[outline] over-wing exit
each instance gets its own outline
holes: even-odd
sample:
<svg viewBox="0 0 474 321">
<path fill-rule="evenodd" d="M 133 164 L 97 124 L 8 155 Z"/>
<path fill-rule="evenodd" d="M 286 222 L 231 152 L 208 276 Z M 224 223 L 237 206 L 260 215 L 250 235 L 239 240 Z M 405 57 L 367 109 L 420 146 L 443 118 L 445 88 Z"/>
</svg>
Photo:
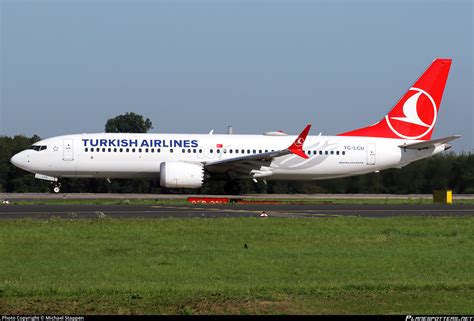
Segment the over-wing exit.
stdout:
<svg viewBox="0 0 474 321">
<path fill-rule="evenodd" d="M 311 125 L 307 125 L 297 137 L 275 132 L 271 132 L 261 135 L 175 134 L 159 134 L 105 133 L 68 135 L 49 138 L 36 143 L 28 149 L 11 157 L 12 164 L 35 174 L 36 178 L 51 181 L 54 192 L 60 192 L 60 179 L 66 177 L 101 178 L 157 178 L 163 188 L 199 188 L 211 180 L 226 180 L 225 192 L 235 194 L 239 192 L 239 180 L 247 179 L 260 180 L 317 180 L 365 174 L 391 168 L 400 168 L 414 161 L 437 154 L 450 148 L 449 142 L 460 136 L 456 135 L 431 140 L 451 64 L 451 59 L 436 59 L 387 114 L 378 122 L 372 125 L 332 136 L 308 136 Z"/>
</svg>

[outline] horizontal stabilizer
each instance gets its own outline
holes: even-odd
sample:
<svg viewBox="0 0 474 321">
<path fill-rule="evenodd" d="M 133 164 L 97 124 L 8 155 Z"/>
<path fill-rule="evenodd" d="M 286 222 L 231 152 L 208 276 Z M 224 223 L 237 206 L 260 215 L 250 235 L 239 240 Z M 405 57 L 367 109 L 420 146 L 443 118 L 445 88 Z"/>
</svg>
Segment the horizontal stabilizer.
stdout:
<svg viewBox="0 0 474 321">
<path fill-rule="evenodd" d="M 426 141 L 414 143 L 399 145 L 399 147 L 409 149 L 419 149 L 417 150 L 426 149 L 432 147 L 436 147 L 443 144 L 447 143 L 460 137 L 462 137 L 459 135 L 452 135 L 454 136 L 450 136 L 433 140 Z"/>
</svg>

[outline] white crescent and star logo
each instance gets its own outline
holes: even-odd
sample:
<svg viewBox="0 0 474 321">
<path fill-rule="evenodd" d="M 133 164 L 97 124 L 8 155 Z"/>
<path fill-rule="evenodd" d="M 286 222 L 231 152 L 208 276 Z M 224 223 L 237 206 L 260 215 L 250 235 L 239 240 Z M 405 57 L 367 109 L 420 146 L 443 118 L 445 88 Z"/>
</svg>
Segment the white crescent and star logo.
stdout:
<svg viewBox="0 0 474 321">
<path fill-rule="evenodd" d="M 429 133 L 433 128 L 436 122 L 437 116 L 437 107 L 433 99 L 430 94 L 423 90 L 418 88 L 413 87 L 409 90 L 417 92 L 407 99 L 403 105 L 403 117 L 395 117 L 387 115 L 385 117 L 388 125 L 392 132 L 401 138 L 408 139 L 418 139 Z M 418 102 L 421 96 L 427 97 L 431 103 L 431 107 L 433 108 L 432 115 L 432 119 L 422 119 L 419 114 L 417 108 Z M 409 135 L 403 133 L 403 126 L 399 123 L 391 121 L 396 120 L 402 123 L 420 126 L 421 134 Z M 427 111 L 428 114 L 431 113 Z"/>
<path fill-rule="evenodd" d="M 304 139 L 301 137 L 300 137 L 295 141 L 295 145 L 298 146 L 302 146 L 304 142 Z"/>
</svg>

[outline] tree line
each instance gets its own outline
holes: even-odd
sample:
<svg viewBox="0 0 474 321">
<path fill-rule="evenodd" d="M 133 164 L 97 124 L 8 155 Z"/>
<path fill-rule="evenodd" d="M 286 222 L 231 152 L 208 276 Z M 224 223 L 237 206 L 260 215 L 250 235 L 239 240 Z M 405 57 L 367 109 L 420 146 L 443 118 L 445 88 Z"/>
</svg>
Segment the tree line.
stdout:
<svg viewBox="0 0 474 321">
<path fill-rule="evenodd" d="M 273 194 L 300 193 L 377 193 L 404 194 L 419 193 L 430 194 L 435 189 L 452 189 L 454 193 L 461 193 L 474 194 L 474 154 L 470 153 L 458 154 L 451 152 L 441 154 L 425 159 L 417 161 L 400 169 L 391 169 L 375 173 L 345 178 L 307 182 L 282 181 L 265 183 L 261 181 L 255 183 L 251 180 L 241 181 L 241 194 L 265 193 Z M 127 179 L 113 180 L 109 183 L 104 179 L 63 178 L 62 183 L 62 192 L 87 193 L 181 193 L 204 194 L 223 194 L 225 181 L 211 181 L 207 183 L 200 189 L 168 189 L 159 187 L 159 179 Z M 18 135 L 13 137 L 5 136 L 0 136 L 0 192 L 49 192 L 49 182 L 35 179 L 33 174 L 17 168 L 10 163 L 10 158 L 15 154 L 27 148 L 41 139 L 36 135 L 29 137 Z M 105 127 L 105 132 L 136 132 L 147 133 L 152 127 L 151 121 L 133 113 L 127 113 L 108 120 Z"/>
</svg>

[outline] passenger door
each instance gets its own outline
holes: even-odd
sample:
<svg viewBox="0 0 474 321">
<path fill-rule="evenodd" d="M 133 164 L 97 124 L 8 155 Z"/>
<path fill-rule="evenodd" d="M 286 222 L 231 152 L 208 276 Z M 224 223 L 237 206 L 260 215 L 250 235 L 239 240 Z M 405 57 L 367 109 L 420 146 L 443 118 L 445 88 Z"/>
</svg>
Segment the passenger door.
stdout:
<svg viewBox="0 0 474 321">
<path fill-rule="evenodd" d="M 64 139 L 63 142 L 63 160 L 66 161 L 70 161 L 74 160 L 73 141 L 73 139 Z"/>
<path fill-rule="evenodd" d="M 375 165 L 376 161 L 376 145 L 372 143 L 368 143 L 370 144 L 367 144 L 367 165 Z"/>
</svg>

